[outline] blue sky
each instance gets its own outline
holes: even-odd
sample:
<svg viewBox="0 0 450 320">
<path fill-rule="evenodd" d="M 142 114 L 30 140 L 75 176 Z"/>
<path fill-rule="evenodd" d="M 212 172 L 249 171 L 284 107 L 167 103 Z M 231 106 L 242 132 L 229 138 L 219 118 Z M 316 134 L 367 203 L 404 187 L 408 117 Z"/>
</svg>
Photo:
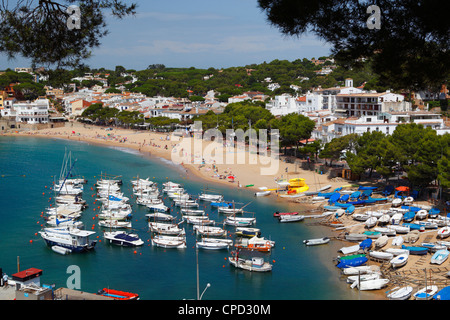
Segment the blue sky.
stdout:
<svg viewBox="0 0 450 320">
<path fill-rule="evenodd" d="M 128 17 L 122 20 L 108 18 L 108 28 L 110 33 L 102 39 L 100 47 L 94 49 L 92 57 L 84 62 L 92 68 L 104 67 L 111 69 L 120 64 L 128 69 L 142 70 L 151 64 L 163 64 L 169 67 L 224 68 L 272 61 L 276 59 L 292 61 L 299 58 L 310 58 L 328 55 L 330 46 L 310 35 L 299 38 L 286 37 L 266 21 L 265 14 L 258 8 L 256 0 L 228 0 L 224 1 L 212 0 L 134 0 L 138 5 L 136 17 Z M 0 69 L 29 66 L 29 62 L 20 58 L 10 61 L 4 56 L 0 56 Z"/>
</svg>

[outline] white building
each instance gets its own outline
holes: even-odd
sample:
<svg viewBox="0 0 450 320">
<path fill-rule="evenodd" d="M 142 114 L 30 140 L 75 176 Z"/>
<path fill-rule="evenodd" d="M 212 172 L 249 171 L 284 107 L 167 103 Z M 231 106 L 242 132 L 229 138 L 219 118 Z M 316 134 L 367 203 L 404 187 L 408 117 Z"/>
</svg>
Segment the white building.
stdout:
<svg viewBox="0 0 450 320">
<path fill-rule="evenodd" d="M 48 123 L 49 117 L 49 113 L 48 113 L 50 105 L 48 99 L 38 99 L 33 102 L 26 102 L 14 103 L 11 108 L 10 107 L 8 116 L 15 117 L 15 121 L 18 122 L 31 124 Z M 2 111 L 2 117 L 3 115 L 3 109 Z"/>
<path fill-rule="evenodd" d="M 388 91 L 383 93 L 372 92 L 358 93 L 341 93 L 337 94 L 337 109 L 334 111 L 345 114 L 349 117 L 357 117 L 369 115 L 376 115 L 387 112 L 406 112 L 412 110 L 411 103 L 404 101 L 404 96 L 400 94 L 395 94 Z"/>
</svg>

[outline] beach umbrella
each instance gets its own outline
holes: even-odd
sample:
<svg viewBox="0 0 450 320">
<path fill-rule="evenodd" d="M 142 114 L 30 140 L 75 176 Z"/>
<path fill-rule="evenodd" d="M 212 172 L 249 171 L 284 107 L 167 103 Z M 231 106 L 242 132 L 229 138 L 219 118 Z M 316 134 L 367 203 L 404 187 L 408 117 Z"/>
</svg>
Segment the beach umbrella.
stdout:
<svg viewBox="0 0 450 320">
<path fill-rule="evenodd" d="M 410 190 L 409 187 L 404 186 L 400 186 L 395 189 L 398 191 L 409 191 Z"/>
</svg>

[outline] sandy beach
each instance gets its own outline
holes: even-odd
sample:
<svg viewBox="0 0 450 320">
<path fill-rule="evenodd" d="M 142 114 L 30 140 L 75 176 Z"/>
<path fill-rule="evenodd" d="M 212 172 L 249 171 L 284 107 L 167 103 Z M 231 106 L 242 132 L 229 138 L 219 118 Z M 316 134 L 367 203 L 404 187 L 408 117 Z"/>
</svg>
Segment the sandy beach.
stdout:
<svg viewBox="0 0 450 320">
<path fill-rule="evenodd" d="M 230 148 L 224 147 L 221 143 L 203 141 L 201 159 L 192 152 L 195 147 L 192 138 L 178 138 L 166 133 L 120 129 L 105 130 L 106 128 L 67 122 L 65 127 L 38 130 L 34 131 L 9 133 L 8 135 L 34 136 L 52 138 L 59 138 L 118 147 L 131 148 L 152 156 L 160 157 L 181 164 L 186 170 L 186 176 L 193 175 L 211 184 L 218 183 L 234 188 L 249 188 L 257 192 L 262 187 L 276 190 L 277 186 L 276 181 L 282 179 L 303 178 L 311 191 L 315 191 L 327 185 L 331 185 L 329 191 L 342 186 L 356 183 L 339 178 L 328 179 L 328 176 L 309 170 L 302 170 L 297 164 L 284 162 L 282 158 L 275 164 L 270 162 L 266 157 L 260 156 L 255 164 L 249 152 L 244 152 L 245 163 L 237 163 L 237 161 L 221 161 L 221 158 L 235 156 L 236 150 L 230 152 Z M 433 282 L 441 288 L 447 285 L 447 273 L 450 269 L 448 260 L 440 265 L 430 264 L 431 254 L 422 256 L 410 255 L 407 265 L 397 270 L 393 270 L 388 266 L 379 261 L 369 260 L 368 265 L 378 265 L 385 276 L 390 279 L 389 285 L 381 290 L 373 291 L 373 299 L 386 299 L 385 291 L 397 286 L 411 285 L 415 290 Z M 332 244 L 336 251 L 336 256 L 340 255 L 337 249 L 356 244 L 341 239 L 345 232 L 352 233 L 359 233 L 367 230 L 364 225 L 354 220 L 351 215 L 343 215 L 339 219 L 345 226 L 340 230 L 330 227 L 329 236 L 333 239 Z M 278 197 L 276 192 L 272 191 L 270 196 L 279 201 L 289 202 L 289 209 L 304 212 L 309 209 L 312 214 L 322 213 L 323 202 L 313 203 L 309 197 L 291 198 Z M 414 244 L 405 243 L 405 245 L 418 245 L 423 242 L 436 242 L 437 230 L 425 230 Z M 392 205 L 388 202 L 375 207 L 358 209 L 354 212 L 362 213 L 366 211 L 388 208 Z M 413 204 L 432 206 L 427 201 L 420 201 Z M 331 216 L 326 220 L 322 220 L 321 225 L 325 225 L 335 217 Z M 392 236 L 389 241 L 383 249 L 391 248 Z M 260 174 L 265 167 L 271 174 Z M 330 266 L 334 268 L 330 260 Z"/>
</svg>

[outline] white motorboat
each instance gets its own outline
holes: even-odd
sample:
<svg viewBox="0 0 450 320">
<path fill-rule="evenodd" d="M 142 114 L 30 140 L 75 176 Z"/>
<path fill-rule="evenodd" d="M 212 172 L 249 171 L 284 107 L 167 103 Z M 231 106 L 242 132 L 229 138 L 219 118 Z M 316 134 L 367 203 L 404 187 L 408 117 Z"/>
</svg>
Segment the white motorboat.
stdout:
<svg viewBox="0 0 450 320">
<path fill-rule="evenodd" d="M 383 214 L 382 216 L 378 218 L 378 225 L 380 225 L 380 226 L 388 224 L 390 220 L 390 215 L 388 214 Z"/>
<path fill-rule="evenodd" d="M 104 232 L 104 238 L 110 243 L 122 246 L 140 246 L 144 244 L 144 242 L 140 239 L 138 235 L 133 233 L 129 233 L 122 231 L 114 231 L 112 232 Z"/>
<path fill-rule="evenodd" d="M 326 244 L 330 242 L 330 238 L 328 237 L 324 237 L 322 238 L 318 238 L 314 239 L 304 240 L 303 243 L 308 246 L 312 246 L 317 245 Z"/>
<path fill-rule="evenodd" d="M 255 196 L 259 197 L 266 196 L 267 196 L 272 192 L 267 190 L 265 191 L 259 191 L 255 193 Z"/>
<path fill-rule="evenodd" d="M 345 275 L 353 275 L 364 274 L 368 273 L 379 272 L 379 267 L 377 266 L 359 266 L 355 267 L 342 268 L 342 273 Z"/>
<path fill-rule="evenodd" d="M 254 257 L 250 259 L 246 259 L 240 258 L 236 256 L 232 256 L 228 258 L 230 264 L 237 268 L 239 268 L 250 271 L 261 272 L 267 272 L 272 270 L 272 265 L 269 263 L 264 261 L 264 259 L 260 257 Z"/>
<path fill-rule="evenodd" d="M 354 213 L 352 216 L 353 219 L 357 221 L 364 222 L 370 218 L 371 218 L 371 215 L 370 214 L 362 213 Z"/>
<path fill-rule="evenodd" d="M 417 300 L 428 300 L 432 299 L 433 295 L 438 291 L 438 287 L 435 285 L 427 285 L 426 287 L 422 288 L 412 295 Z"/>
<path fill-rule="evenodd" d="M 388 248 L 383 251 L 391 253 L 395 256 L 397 256 L 401 254 L 409 254 L 409 250 L 408 249 L 392 248 Z"/>
<path fill-rule="evenodd" d="M 92 235 L 96 233 L 92 231 L 81 230 L 76 228 L 62 227 L 57 227 L 55 228 L 45 228 L 41 231 L 38 232 L 50 248 L 51 247 L 56 245 L 57 246 L 69 249 L 72 252 L 82 252 L 92 250 L 96 246 L 96 241 L 92 241 L 88 238 Z"/>
<path fill-rule="evenodd" d="M 56 216 L 52 216 L 48 218 L 47 217 L 46 222 L 47 224 L 52 227 L 70 227 L 75 228 L 82 229 L 84 225 L 82 221 L 77 221 L 71 218 L 67 219 L 62 218 L 64 219 L 59 218 Z"/>
<path fill-rule="evenodd" d="M 376 227 L 372 230 L 379 232 L 383 235 L 390 236 L 395 236 L 396 234 L 396 230 L 391 228 L 389 226 L 387 227 Z"/>
<path fill-rule="evenodd" d="M 408 262 L 409 254 L 401 254 L 394 257 L 394 258 L 390 260 L 390 265 L 391 263 L 392 268 L 399 268 L 403 266 Z"/>
<path fill-rule="evenodd" d="M 295 222 L 303 221 L 305 217 L 304 215 L 292 214 L 294 215 L 280 215 L 278 218 L 280 223 Z"/>
<path fill-rule="evenodd" d="M 391 223 L 392 225 L 396 225 L 400 224 L 403 219 L 403 214 L 401 213 L 396 213 L 392 215 L 391 219 Z"/>
<path fill-rule="evenodd" d="M 407 300 L 411 297 L 413 289 L 413 287 L 411 286 L 406 286 L 402 287 L 396 287 L 387 292 L 387 298 L 390 300 Z"/>
<path fill-rule="evenodd" d="M 409 226 L 397 225 L 391 225 L 388 227 L 395 230 L 397 234 L 406 234 L 411 231 Z"/>
</svg>

